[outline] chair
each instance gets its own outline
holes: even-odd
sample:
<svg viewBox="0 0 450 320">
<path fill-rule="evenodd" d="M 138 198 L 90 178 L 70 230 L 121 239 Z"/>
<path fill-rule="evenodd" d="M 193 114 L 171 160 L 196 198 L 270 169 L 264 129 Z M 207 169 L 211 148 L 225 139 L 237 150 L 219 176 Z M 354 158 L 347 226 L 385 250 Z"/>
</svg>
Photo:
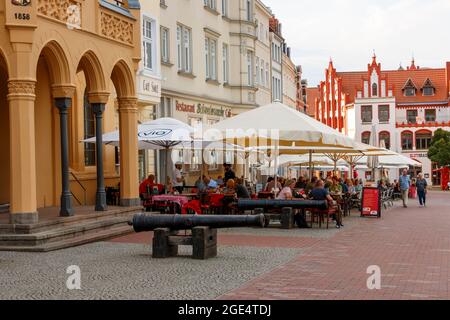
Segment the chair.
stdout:
<svg viewBox="0 0 450 320">
<path fill-rule="evenodd" d="M 326 221 L 327 229 L 329 229 L 329 224 L 330 216 L 337 213 L 337 210 L 340 208 L 332 207 L 330 206 L 329 208 L 324 210 L 315 208 L 310 211 L 311 213 L 311 228 L 315 222 L 315 219 L 317 216 L 318 220 L 319 228 L 323 227 L 322 226 L 322 222 L 324 222 L 324 217 L 326 217 Z"/>
</svg>

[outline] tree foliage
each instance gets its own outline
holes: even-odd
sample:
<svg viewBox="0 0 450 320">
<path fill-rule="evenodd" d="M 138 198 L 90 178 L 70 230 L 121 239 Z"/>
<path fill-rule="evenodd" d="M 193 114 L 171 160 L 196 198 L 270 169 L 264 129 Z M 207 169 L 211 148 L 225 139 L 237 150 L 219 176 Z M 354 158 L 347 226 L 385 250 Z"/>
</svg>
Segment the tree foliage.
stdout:
<svg viewBox="0 0 450 320">
<path fill-rule="evenodd" d="M 450 166 L 450 132 L 442 129 L 436 130 L 433 138 L 428 152 L 428 156 L 432 161 L 438 163 L 440 167 Z"/>
</svg>

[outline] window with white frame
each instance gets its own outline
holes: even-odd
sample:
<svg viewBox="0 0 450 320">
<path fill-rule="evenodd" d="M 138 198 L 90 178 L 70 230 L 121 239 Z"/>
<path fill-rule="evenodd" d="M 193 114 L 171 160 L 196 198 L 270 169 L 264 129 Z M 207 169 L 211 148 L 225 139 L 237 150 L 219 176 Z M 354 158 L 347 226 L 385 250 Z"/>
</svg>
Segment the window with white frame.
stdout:
<svg viewBox="0 0 450 320">
<path fill-rule="evenodd" d="M 216 10 L 216 0 L 204 0 L 204 5 L 209 8 L 213 10 Z"/>
<path fill-rule="evenodd" d="M 260 70 L 261 85 L 264 86 L 266 86 L 266 82 L 264 68 L 265 64 L 263 59 L 261 59 Z"/>
<path fill-rule="evenodd" d="M 253 21 L 253 15 L 252 0 L 245 0 L 245 4 L 246 16 L 247 21 Z"/>
<path fill-rule="evenodd" d="M 247 50 L 247 80 L 248 86 L 252 86 L 254 85 L 253 68 L 253 52 L 249 50 L 248 52 Z"/>
<path fill-rule="evenodd" d="M 226 17 L 228 16 L 228 0 L 222 0 L 222 15 Z"/>
<path fill-rule="evenodd" d="M 184 72 L 188 73 L 192 73 L 192 31 L 191 29 L 181 25 L 177 25 L 177 56 L 178 70 Z"/>
<path fill-rule="evenodd" d="M 269 85 L 270 81 L 269 72 L 269 63 L 266 63 L 266 67 L 265 72 L 266 74 L 265 79 L 266 87 L 269 87 L 270 83 Z"/>
<path fill-rule="evenodd" d="M 205 40 L 205 59 L 206 79 L 209 80 L 217 80 L 217 40 L 206 37 Z"/>
<path fill-rule="evenodd" d="M 142 39 L 143 43 L 143 60 L 144 68 L 149 70 L 154 71 L 156 54 L 155 53 L 156 48 L 155 43 L 156 38 L 155 27 L 155 21 L 147 17 L 143 17 L 143 35 Z"/>
<path fill-rule="evenodd" d="M 256 57 L 256 78 L 255 82 L 257 86 L 260 82 L 260 78 L 259 74 L 260 76 L 259 69 L 259 57 Z"/>
<path fill-rule="evenodd" d="M 222 56 L 223 70 L 223 82 L 227 84 L 229 83 L 229 51 L 228 46 L 227 44 L 223 44 Z"/>
<path fill-rule="evenodd" d="M 169 29 L 161 26 L 161 31 L 160 29 L 161 37 L 161 58 L 162 62 L 167 63 L 171 62 L 170 61 L 170 53 L 169 48 L 170 40 L 169 33 Z"/>
</svg>

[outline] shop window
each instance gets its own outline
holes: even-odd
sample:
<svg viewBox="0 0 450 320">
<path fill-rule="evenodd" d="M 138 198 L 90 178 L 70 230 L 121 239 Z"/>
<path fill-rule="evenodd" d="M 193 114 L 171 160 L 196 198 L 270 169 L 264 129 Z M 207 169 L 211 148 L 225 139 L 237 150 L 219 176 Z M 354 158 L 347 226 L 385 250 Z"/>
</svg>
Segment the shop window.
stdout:
<svg viewBox="0 0 450 320">
<path fill-rule="evenodd" d="M 426 131 L 416 132 L 416 149 L 419 150 L 428 150 L 431 143 L 432 137 L 432 133 Z"/>
</svg>

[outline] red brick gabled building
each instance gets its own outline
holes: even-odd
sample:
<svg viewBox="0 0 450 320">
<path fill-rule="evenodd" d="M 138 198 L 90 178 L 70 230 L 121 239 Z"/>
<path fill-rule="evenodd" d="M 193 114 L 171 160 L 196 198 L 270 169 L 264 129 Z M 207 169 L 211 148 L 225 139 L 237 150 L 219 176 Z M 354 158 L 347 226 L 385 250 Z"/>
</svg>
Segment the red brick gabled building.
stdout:
<svg viewBox="0 0 450 320">
<path fill-rule="evenodd" d="M 427 157 L 428 147 L 434 132 L 439 127 L 450 131 L 450 61 L 442 68 L 422 68 L 417 66 L 413 58 L 410 66 L 405 69 L 401 67 L 397 70 L 383 70 L 375 55 L 365 71 L 349 72 L 337 72 L 331 60 L 325 74 L 325 80 L 321 82 L 317 92 L 319 96 L 316 102 L 316 119 L 360 141 L 373 144 L 376 140 L 378 145 L 385 145 L 392 150 L 404 154 L 423 163 L 423 173 L 428 177 L 430 184 L 433 177 L 431 161 Z M 376 137 L 372 136 L 375 128 Z"/>
</svg>

